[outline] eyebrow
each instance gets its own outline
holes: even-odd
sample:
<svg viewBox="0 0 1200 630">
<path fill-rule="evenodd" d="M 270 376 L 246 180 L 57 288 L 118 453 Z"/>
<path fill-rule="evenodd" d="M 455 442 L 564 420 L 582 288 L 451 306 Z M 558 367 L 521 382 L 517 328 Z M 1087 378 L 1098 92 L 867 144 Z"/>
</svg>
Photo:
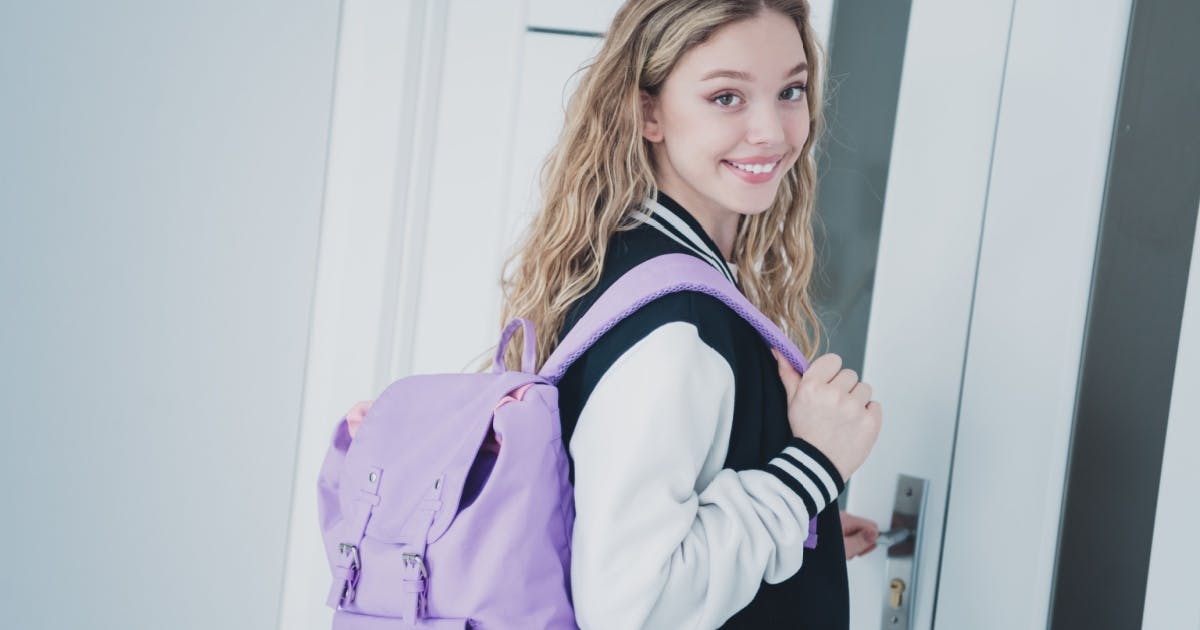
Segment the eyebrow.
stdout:
<svg viewBox="0 0 1200 630">
<path fill-rule="evenodd" d="M 748 73 L 739 71 L 719 69 L 706 74 L 699 80 L 704 81 L 716 78 L 729 78 L 749 82 L 753 82 L 753 76 Z M 806 71 L 808 69 L 808 65 L 806 61 L 802 61 L 796 66 L 783 76 L 784 79 Z"/>
</svg>

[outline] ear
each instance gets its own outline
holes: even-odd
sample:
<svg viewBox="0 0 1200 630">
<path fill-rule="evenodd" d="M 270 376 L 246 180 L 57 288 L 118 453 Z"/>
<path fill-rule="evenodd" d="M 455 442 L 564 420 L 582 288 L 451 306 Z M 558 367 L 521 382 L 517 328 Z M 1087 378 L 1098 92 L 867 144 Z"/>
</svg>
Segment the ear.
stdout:
<svg viewBox="0 0 1200 630">
<path fill-rule="evenodd" d="M 652 143 L 657 143 L 662 141 L 663 134 L 658 119 L 657 99 L 644 89 L 640 91 L 640 99 L 643 117 L 643 125 L 642 134 L 644 138 Z"/>
</svg>

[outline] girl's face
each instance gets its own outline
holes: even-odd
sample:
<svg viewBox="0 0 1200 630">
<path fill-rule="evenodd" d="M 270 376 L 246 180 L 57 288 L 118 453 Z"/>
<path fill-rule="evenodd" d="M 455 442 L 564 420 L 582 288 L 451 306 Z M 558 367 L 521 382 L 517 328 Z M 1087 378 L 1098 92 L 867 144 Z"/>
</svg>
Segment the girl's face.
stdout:
<svg viewBox="0 0 1200 630">
<path fill-rule="evenodd" d="M 798 27 L 790 18 L 769 9 L 755 17 L 721 27 L 708 41 L 688 51 L 672 70 L 656 98 L 642 92 L 645 121 L 643 136 L 653 144 L 657 186 L 693 213 L 723 250 L 731 246 L 740 215 L 753 215 L 764 211 L 772 205 L 784 172 L 793 166 L 809 134 L 810 117 L 807 102 L 807 61 Z"/>
</svg>

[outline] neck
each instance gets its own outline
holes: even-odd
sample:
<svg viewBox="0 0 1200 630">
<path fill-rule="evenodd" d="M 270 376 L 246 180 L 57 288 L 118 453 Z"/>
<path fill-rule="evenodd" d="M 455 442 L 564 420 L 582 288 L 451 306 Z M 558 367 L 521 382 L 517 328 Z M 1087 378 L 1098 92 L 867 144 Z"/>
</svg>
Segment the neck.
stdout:
<svg viewBox="0 0 1200 630">
<path fill-rule="evenodd" d="M 727 262 L 732 262 L 732 248 L 737 232 L 740 215 L 730 211 L 717 208 L 709 208 L 695 200 L 668 182 L 658 188 L 680 204 L 692 215 L 718 247 L 722 258 Z"/>
</svg>

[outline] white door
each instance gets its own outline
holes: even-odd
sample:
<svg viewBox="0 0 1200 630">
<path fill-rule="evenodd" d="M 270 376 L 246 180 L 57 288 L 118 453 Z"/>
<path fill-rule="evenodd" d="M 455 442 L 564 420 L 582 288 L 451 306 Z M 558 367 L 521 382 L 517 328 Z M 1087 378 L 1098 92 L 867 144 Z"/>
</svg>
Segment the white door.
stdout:
<svg viewBox="0 0 1200 630">
<path fill-rule="evenodd" d="M 913 628 L 1046 628 L 1065 466 L 1094 251 L 1129 10 L 1129 0 L 1107 0 L 1097 3 L 963 3 L 952 0 L 917 0 L 911 8 L 862 373 L 884 405 L 884 427 L 874 454 L 851 482 L 847 508 L 890 526 L 899 474 L 927 479 L 924 516 L 916 548 L 916 585 L 908 584 Z M 854 629 L 905 627 L 905 619 L 888 611 L 888 555 L 876 553 L 849 563 Z M 843 54 L 835 40 L 832 55 Z"/>
</svg>

